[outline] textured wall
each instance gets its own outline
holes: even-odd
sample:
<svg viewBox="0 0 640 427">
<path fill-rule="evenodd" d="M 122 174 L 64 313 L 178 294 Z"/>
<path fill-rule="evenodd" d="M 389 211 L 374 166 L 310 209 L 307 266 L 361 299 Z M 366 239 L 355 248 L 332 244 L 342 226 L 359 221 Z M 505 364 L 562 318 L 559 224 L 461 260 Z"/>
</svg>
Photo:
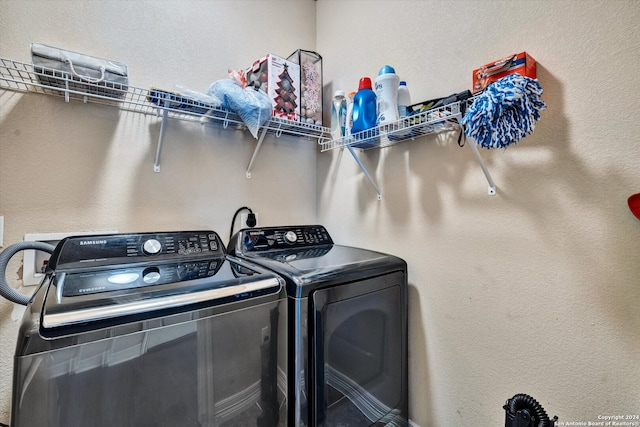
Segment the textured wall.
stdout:
<svg viewBox="0 0 640 427">
<path fill-rule="evenodd" d="M 0 214 L 5 216 L 5 244 L 21 240 L 23 233 L 116 227 L 122 231 L 203 227 L 218 229 L 225 238 L 234 208 L 247 204 L 259 211 L 262 224 L 309 222 L 317 217 L 339 242 L 385 250 L 406 258 L 410 269 L 410 318 L 411 418 L 419 427 L 492 426 L 504 422 L 503 400 L 521 391 L 532 395 L 563 421 L 595 421 L 598 415 L 639 412 L 640 301 L 640 223 L 626 209 L 626 197 L 640 190 L 636 76 L 640 60 L 640 7 L 636 1 L 362 1 L 358 0 L 167 2 L 56 2 L 56 8 L 45 7 L 46 1 L 0 1 L 0 56 L 29 61 L 28 42 L 39 41 L 128 61 L 133 85 L 171 87 L 177 83 L 203 90 L 213 80 L 267 52 L 286 54 L 299 47 L 318 50 L 324 57 L 326 96 L 334 89 L 354 90 L 361 75 L 374 76 L 381 64 L 391 63 L 408 83 L 415 102 L 470 88 L 471 70 L 484 63 L 526 49 L 539 61 L 538 72 L 548 106 L 534 134 L 506 151 L 481 152 L 499 189 L 495 197 L 486 196 L 486 182 L 468 147 L 458 148 L 454 137 L 430 137 L 362 155 L 385 194 L 380 202 L 348 152 L 319 153 L 316 199 L 315 146 L 302 141 L 283 139 L 266 143 L 249 181 L 243 175 L 255 141 L 189 123 L 170 124 L 159 174 L 151 172 L 160 122 L 155 119 L 73 104 L 38 95 L 18 95 L 0 91 Z M 11 359 L 16 331 L 11 304 L 0 302 L 0 421 L 8 420 Z"/>
<path fill-rule="evenodd" d="M 5 244 L 21 241 L 25 233 L 115 229 L 125 231 L 216 229 L 226 243 L 234 210 L 246 204 L 258 212 L 262 225 L 315 222 L 316 142 L 303 139 L 267 137 L 255 162 L 250 180 L 244 174 L 257 142 L 249 135 L 193 123 L 169 121 L 167 128 L 159 173 L 152 172 L 161 120 L 106 107 L 65 102 L 60 98 L 0 90 L 0 214 L 5 216 Z M 0 56 L 30 63 L 30 42 L 39 42 L 127 62 L 132 85 L 144 88 L 155 86 L 172 89 L 177 83 L 204 92 L 212 81 L 227 77 L 227 69 L 248 67 L 255 60 L 269 52 L 286 56 L 298 48 L 313 49 L 315 45 L 315 2 L 290 1 L 261 2 L 251 1 L 55 1 L 0 1 Z M 8 422 L 13 351 L 18 322 L 10 317 L 14 305 L 0 299 L 0 421 Z M 7 277 L 15 284 L 21 256 L 16 256 Z"/>
<path fill-rule="evenodd" d="M 410 287 L 410 415 L 420 427 L 495 426 L 504 422 L 504 400 L 520 392 L 529 393 L 563 421 L 598 421 L 598 415 L 640 414 L 640 222 L 627 210 L 627 196 L 640 191 L 640 161 L 637 76 L 640 65 L 640 3 L 633 1 L 343 1 L 319 0 L 317 4 L 318 48 L 325 60 L 325 82 L 330 89 L 355 90 L 360 76 L 374 77 L 381 66 L 390 63 L 408 84 L 415 103 L 471 88 L 471 71 L 483 64 L 526 49 L 538 60 L 538 75 L 548 107 L 533 134 L 505 151 L 480 150 L 498 187 L 497 196 L 487 196 L 487 183 L 469 148 L 458 148 L 456 136 L 428 137 L 384 149 L 364 152 L 361 157 L 384 192 L 381 202 L 346 150 L 319 154 L 319 218 L 340 242 L 390 251 L 408 260 Z"/>
</svg>

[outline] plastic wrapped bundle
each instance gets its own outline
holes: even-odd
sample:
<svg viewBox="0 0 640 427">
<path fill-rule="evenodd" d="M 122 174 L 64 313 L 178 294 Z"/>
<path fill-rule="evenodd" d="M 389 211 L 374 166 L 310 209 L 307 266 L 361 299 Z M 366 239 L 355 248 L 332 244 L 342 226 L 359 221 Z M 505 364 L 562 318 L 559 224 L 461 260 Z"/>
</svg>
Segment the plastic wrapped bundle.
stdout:
<svg viewBox="0 0 640 427">
<path fill-rule="evenodd" d="M 546 104 L 540 100 L 543 90 L 537 80 L 517 74 L 512 74 L 496 81 L 487 87 L 474 101 L 467 111 L 462 120 L 467 136 L 472 138 L 481 146 L 488 149 L 503 148 L 516 143 L 534 130 L 536 122 L 540 119 L 540 111 L 546 108 Z"/>
<path fill-rule="evenodd" d="M 216 97 L 221 100 L 222 107 L 238 114 L 253 136 L 257 139 L 259 128 L 271 118 L 271 102 L 268 96 L 263 92 L 256 90 L 252 87 L 246 87 L 246 81 L 243 74 L 239 75 L 230 71 L 230 78 L 217 81 L 211 84 L 208 94 Z"/>
</svg>

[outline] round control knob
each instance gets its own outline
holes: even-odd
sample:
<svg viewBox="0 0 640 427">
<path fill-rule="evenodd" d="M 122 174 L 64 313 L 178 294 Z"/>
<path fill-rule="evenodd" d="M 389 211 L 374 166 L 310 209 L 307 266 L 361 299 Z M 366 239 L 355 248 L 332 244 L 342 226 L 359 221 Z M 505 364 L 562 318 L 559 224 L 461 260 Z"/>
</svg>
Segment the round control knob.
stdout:
<svg viewBox="0 0 640 427">
<path fill-rule="evenodd" d="M 297 234 L 293 231 L 287 231 L 284 236 L 285 240 L 289 243 L 295 243 L 297 240 Z"/>
<path fill-rule="evenodd" d="M 157 282 L 160 278 L 161 276 L 158 268 L 154 267 L 150 267 L 152 268 L 148 268 L 143 271 L 143 281 L 147 284 L 153 284 Z"/>
<path fill-rule="evenodd" d="M 161 243 L 156 239 L 150 239 L 146 241 L 145 241 L 143 245 L 143 251 L 148 255 L 154 255 L 160 252 L 160 251 L 162 247 Z"/>
</svg>

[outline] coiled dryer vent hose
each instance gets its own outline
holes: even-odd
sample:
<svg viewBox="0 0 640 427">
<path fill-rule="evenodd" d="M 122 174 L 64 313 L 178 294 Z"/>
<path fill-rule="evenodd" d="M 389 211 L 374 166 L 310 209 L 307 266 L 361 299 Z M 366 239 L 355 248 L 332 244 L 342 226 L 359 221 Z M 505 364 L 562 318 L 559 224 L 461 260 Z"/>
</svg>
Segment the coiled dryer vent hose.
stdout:
<svg viewBox="0 0 640 427">
<path fill-rule="evenodd" d="M 32 297 L 23 294 L 17 291 L 10 286 L 6 279 L 6 269 L 11 258 L 18 252 L 24 250 L 38 250 L 52 254 L 55 247 L 49 244 L 42 242 L 20 242 L 6 247 L 0 254 L 0 296 L 20 305 L 27 305 Z"/>
<path fill-rule="evenodd" d="M 534 398 L 526 394 L 517 394 L 507 401 L 503 408 L 505 409 L 507 419 L 505 425 L 507 426 L 511 426 L 516 417 L 518 412 L 526 409 L 532 417 L 534 424 L 528 424 L 532 427 L 553 427 L 558 417 L 554 417 L 553 421 L 549 419 L 545 410 Z"/>
</svg>

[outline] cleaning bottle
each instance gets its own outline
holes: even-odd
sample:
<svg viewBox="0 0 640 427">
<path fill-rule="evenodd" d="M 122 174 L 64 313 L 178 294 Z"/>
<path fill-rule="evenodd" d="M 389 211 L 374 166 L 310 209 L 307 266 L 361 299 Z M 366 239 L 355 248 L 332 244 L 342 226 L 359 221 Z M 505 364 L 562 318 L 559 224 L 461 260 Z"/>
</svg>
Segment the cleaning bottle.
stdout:
<svg viewBox="0 0 640 427">
<path fill-rule="evenodd" d="M 409 90 L 407 86 L 406 81 L 400 81 L 398 89 L 397 101 L 398 109 L 398 115 L 400 119 L 407 117 L 409 113 L 408 109 L 411 104 L 411 98 Z"/>
<path fill-rule="evenodd" d="M 376 96 L 372 89 L 370 77 L 362 77 L 359 82 L 359 87 L 354 97 L 353 108 L 353 123 L 351 133 L 353 134 L 376 127 Z"/>
<path fill-rule="evenodd" d="M 353 110 L 354 98 L 356 93 L 357 92 L 353 91 L 348 94 L 347 101 L 347 110 L 345 130 L 345 136 L 351 135 L 351 130 L 353 126 Z"/>
<path fill-rule="evenodd" d="M 398 106 L 397 101 L 400 78 L 395 72 L 394 68 L 388 65 L 386 65 L 381 68 L 375 81 L 375 92 L 377 99 L 377 125 L 383 125 L 398 121 Z"/>
<path fill-rule="evenodd" d="M 411 98 L 409 90 L 407 86 L 406 81 L 400 81 L 398 89 L 397 101 L 398 109 L 398 116 L 401 121 L 398 125 L 398 131 L 395 135 L 399 137 L 405 136 L 409 134 L 411 130 L 407 129 L 410 125 L 409 120 L 401 120 L 409 116 L 409 107 L 411 104 Z"/>
<path fill-rule="evenodd" d="M 332 101 L 331 120 L 331 131 L 332 139 L 335 140 L 339 139 L 345 136 L 346 116 L 346 112 L 347 106 L 344 91 L 340 90 L 336 90 Z"/>
</svg>

